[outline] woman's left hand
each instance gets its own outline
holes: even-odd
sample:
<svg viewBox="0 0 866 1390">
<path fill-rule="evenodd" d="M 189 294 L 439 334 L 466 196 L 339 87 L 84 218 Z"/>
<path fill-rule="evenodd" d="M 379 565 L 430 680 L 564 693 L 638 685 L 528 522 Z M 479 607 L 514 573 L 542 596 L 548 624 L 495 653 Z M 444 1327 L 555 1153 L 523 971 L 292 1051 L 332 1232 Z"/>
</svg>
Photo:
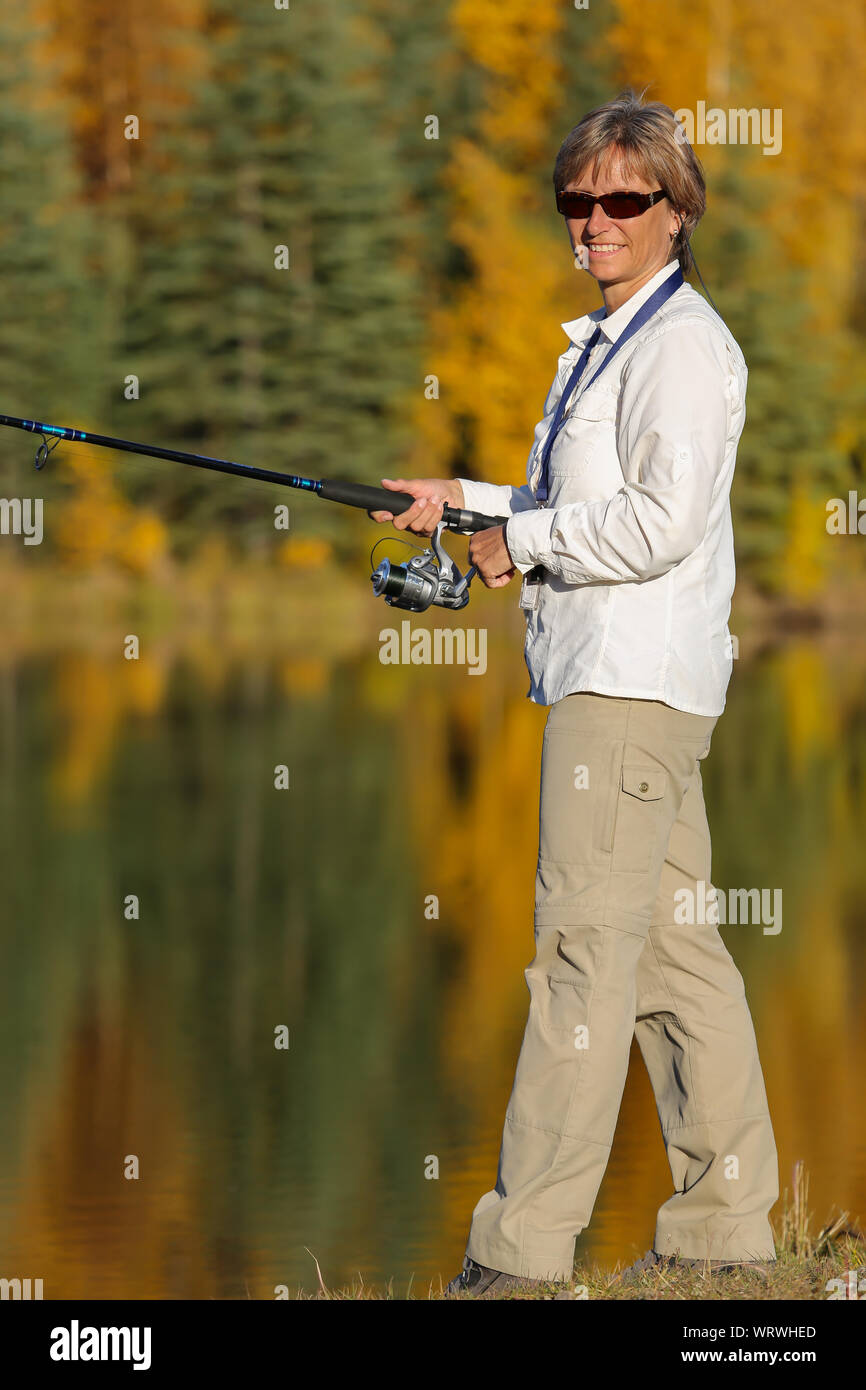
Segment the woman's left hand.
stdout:
<svg viewBox="0 0 866 1390">
<path fill-rule="evenodd" d="M 476 567 L 479 576 L 486 587 L 493 588 L 501 587 L 508 583 L 515 573 L 515 569 L 505 541 L 505 525 L 474 533 L 471 539 L 468 552 L 470 563 Z"/>
</svg>

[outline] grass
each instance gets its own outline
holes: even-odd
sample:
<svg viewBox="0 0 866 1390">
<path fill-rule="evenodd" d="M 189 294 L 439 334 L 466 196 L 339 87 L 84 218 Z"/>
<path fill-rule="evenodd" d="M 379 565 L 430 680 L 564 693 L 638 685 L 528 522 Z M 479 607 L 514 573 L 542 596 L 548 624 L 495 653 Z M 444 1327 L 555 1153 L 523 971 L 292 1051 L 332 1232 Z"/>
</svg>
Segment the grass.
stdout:
<svg viewBox="0 0 866 1390">
<path fill-rule="evenodd" d="M 690 1268 L 651 1271 L 625 1287 L 615 1283 L 619 1268 L 607 1271 L 597 1266 L 577 1266 L 571 1282 L 543 1283 L 535 1289 L 498 1295 L 499 1299 L 524 1300 L 582 1299 L 611 1301 L 650 1300 L 825 1300 L 829 1297 L 828 1282 L 838 1278 L 847 1282 L 848 1271 L 863 1269 L 862 1279 L 866 1284 L 866 1235 L 852 1223 L 848 1212 L 838 1212 L 816 1230 L 808 1205 L 809 1179 L 802 1161 L 794 1165 L 791 1189 L 783 1192 L 781 1217 L 774 1227 L 777 1262 L 767 1273 L 753 1268 L 722 1274 Z M 393 1280 L 383 1287 L 366 1284 L 360 1274 L 349 1288 L 329 1289 L 311 1251 L 319 1286 L 315 1293 L 298 1290 L 296 1299 L 372 1300 L 441 1299 L 445 1281 L 435 1281 L 423 1292 L 414 1290 L 412 1279 L 405 1290 L 395 1290 Z"/>
</svg>

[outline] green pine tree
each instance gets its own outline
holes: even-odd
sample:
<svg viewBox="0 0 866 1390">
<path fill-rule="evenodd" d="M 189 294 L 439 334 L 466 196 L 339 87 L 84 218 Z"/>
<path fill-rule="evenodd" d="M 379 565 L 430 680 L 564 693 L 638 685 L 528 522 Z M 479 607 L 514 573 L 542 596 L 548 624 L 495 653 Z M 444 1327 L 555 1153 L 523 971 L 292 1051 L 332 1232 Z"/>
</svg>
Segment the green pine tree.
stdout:
<svg viewBox="0 0 866 1390">
<path fill-rule="evenodd" d="M 377 47 L 353 0 L 326 0 L 313 9 L 239 8 L 229 0 L 213 0 L 200 42 L 203 79 L 194 87 L 184 116 L 169 129 L 156 109 L 143 113 L 153 129 L 144 141 L 127 211 L 131 248 L 117 378 L 134 371 L 141 379 L 140 401 L 118 403 L 114 418 L 150 437 L 288 472 L 373 480 L 399 466 L 394 428 L 402 399 L 418 378 L 421 331 L 421 277 L 410 256 L 414 214 L 406 190 L 394 131 L 382 119 Z M 260 488 L 180 471 L 159 481 L 161 508 L 186 516 L 188 535 L 216 516 L 260 533 L 275 499 Z M 338 513 L 321 508 L 315 524 L 334 536 L 342 530 Z M 289 270 L 275 269 L 275 247 L 288 250 Z M 135 469 L 136 496 L 156 487 Z"/>
<path fill-rule="evenodd" d="M 82 202 L 64 109 L 59 101 L 46 105 L 44 93 L 52 90 L 52 73 L 36 63 L 34 45 L 40 34 L 27 18 L 6 16 L 0 24 L 0 183 L 3 189 L 3 210 L 0 219 L 0 283 L 4 295 L 0 317 L 0 369 L 3 413 L 71 425 L 88 416 L 100 397 L 110 330 L 110 311 L 96 292 L 90 264 L 95 247 L 94 222 Z M 0 431 L 0 463 L 6 495 L 24 495 L 36 478 L 21 471 L 31 445 L 25 436 L 9 430 Z"/>
<path fill-rule="evenodd" d="M 847 485 L 849 462 L 833 441 L 841 405 L 833 386 L 840 362 L 810 331 L 806 274 L 785 261 L 761 214 L 763 198 L 785 198 L 777 178 L 772 185 L 748 172 L 745 162 L 750 153 L 739 147 L 722 172 L 711 181 L 708 214 L 694 237 L 694 249 L 712 297 L 742 349 L 749 369 L 746 424 L 740 444 L 732 498 L 738 568 L 769 592 L 778 590 L 783 580 L 781 558 L 789 536 L 792 501 L 798 486 L 811 499 L 821 501 Z M 700 287 L 693 271 L 691 282 Z"/>
</svg>

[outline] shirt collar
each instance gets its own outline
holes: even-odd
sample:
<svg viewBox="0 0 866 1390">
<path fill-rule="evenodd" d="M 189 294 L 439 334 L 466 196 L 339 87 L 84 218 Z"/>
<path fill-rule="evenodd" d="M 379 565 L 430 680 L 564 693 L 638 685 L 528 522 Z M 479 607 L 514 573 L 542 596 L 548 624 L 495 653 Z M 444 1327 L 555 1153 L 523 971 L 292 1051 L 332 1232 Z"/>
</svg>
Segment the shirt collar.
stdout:
<svg viewBox="0 0 866 1390">
<path fill-rule="evenodd" d="M 611 343 L 615 343 L 637 311 L 646 301 L 679 267 L 678 259 L 666 265 L 612 314 L 605 316 L 603 308 L 573 320 L 562 323 L 561 327 L 575 345 L 583 346 L 588 338 L 590 329 L 600 325 L 602 334 Z"/>
</svg>

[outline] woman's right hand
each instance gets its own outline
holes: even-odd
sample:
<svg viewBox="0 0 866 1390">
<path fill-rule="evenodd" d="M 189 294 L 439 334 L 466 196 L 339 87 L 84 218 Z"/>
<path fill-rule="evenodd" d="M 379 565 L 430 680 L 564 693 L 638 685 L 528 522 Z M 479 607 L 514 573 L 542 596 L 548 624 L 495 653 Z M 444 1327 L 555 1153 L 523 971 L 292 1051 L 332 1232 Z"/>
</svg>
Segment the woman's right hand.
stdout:
<svg viewBox="0 0 866 1390">
<path fill-rule="evenodd" d="M 459 480 L 428 479 L 396 480 L 382 478 L 382 486 L 388 490 L 406 493 L 416 498 L 415 504 L 399 516 L 384 510 L 371 511 L 367 514 L 376 522 L 392 521 L 395 528 L 427 536 L 432 535 L 442 518 L 442 508 L 446 505 L 462 509 L 464 505 L 463 489 Z"/>
</svg>

